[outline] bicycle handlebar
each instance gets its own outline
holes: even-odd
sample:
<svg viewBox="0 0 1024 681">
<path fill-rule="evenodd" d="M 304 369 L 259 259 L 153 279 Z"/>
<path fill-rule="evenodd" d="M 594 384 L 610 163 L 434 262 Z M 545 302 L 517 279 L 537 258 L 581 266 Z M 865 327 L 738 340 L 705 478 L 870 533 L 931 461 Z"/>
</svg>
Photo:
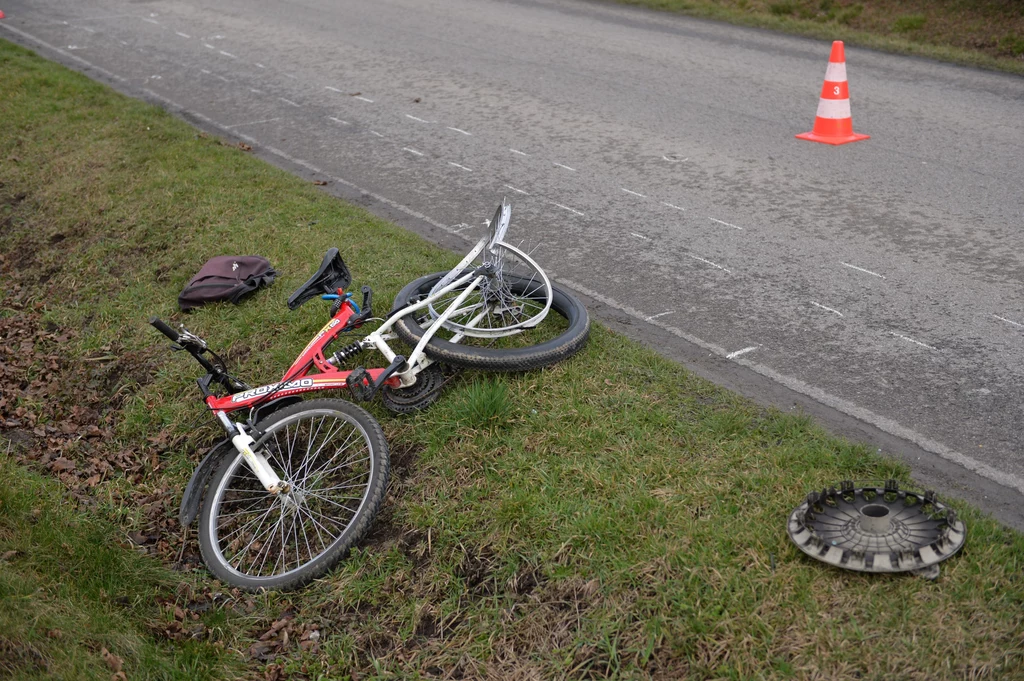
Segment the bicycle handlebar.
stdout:
<svg viewBox="0 0 1024 681">
<path fill-rule="evenodd" d="M 178 343 L 180 337 L 178 332 L 175 331 L 169 326 L 157 317 L 150 317 L 149 323 L 155 328 L 166 336 L 171 340 Z"/>
</svg>

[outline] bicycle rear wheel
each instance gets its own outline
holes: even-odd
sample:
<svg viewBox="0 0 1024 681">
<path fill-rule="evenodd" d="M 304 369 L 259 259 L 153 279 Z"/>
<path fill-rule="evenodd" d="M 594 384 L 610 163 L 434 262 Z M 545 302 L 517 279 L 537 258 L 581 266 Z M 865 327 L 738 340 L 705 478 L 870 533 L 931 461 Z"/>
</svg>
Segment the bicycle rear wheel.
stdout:
<svg viewBox="0 0 1024 681">
<path fill-rule="evenodd" d="M 556 284 L 550 284 L 550 310 L 557 314 L 547 315 L 543 322 L 535 327 L 500 338 L 479 338 L 466 336 L 448 329 L 442 329 L 428 341 L 423 351 L 432 359 L 464 368 L 498 371 L 523 371 L 547 366 L 572 356 L 584 346 L 589 335 L 589 314 L 580 301 Z M 413 281 L 400 291 L 393 304 L 393 313 L 426 297 L 447 272 L 438 272 Z M 415 346 L 434 321 L 428 313 L 421 317 L 414 311 L 395 321 L 394 330 L 405 343 Z M 531 291 L 536 291 L 535 280 L 514 276 L 505 278 L 504 285 L 512 296 L 530 303 Z"/>
<path fill-rule="evenodd" d="M 280 477 L 291 486 L 288 492 L 269 494 L 239 454 L 226 459 L 212 478 L 205 496 L 199 528 L 200 549 L 207 566 L 218 579 L 243 589 L 293 589 L 328 572 L 365 535 L 384 497 L 389 473 L 389 452 L 381 427 L 367 411 L 342 399 L 324 399 L 301 402 L 274 413 L 255 425 L 263 434 L 252 448 L 262 452 Z"/>
</svg>

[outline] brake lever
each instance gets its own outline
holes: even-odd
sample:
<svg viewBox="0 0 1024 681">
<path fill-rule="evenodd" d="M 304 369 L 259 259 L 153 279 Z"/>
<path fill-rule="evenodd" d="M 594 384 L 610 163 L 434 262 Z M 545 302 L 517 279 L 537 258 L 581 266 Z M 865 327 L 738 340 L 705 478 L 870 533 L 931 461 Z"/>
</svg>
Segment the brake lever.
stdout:
<svg viewBox="0 0 1024 681">
<path fill-rule="evenodd" d="M 207 344 L 204 340 L 187 330 L 183 325 L 179 325 L 180 330 L 179 335 L 179 344 L 183 346 L 185 345 L 192 345 L 201 352 L 205 352 L 208 348 Z M 184 346 L 180 349 L 185 349 Z"/>
</svg>

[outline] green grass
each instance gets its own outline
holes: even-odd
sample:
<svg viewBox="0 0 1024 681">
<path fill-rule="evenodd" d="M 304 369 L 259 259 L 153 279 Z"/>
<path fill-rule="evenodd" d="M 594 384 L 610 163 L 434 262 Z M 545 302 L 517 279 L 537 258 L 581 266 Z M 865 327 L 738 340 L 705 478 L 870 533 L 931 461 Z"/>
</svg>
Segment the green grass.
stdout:
<svg viewBox="0 0 1024 681">
<path fill-rule="evenodd" d="M 847 43 L 896 53 L 914 55 L 1024 75 L 1024 13 L 1018 0 L 617 0 L 624 3 L 826 40 L 842 40 Z"/>
<path fill-rule="evenodd" d="M 20 679 L 42 678 L 55 679 L 108 678 L 115 670 L 124 671 L 129 679 L 187 680 L 217 678 L 232 670 L 231 660 L 211 640 L 189 640 L 172 645 L 160 642 L 148 629 L 160 627 L 161 613 L 155 599 L 176 600 L 173 575 L 158 563 L 125 548 L 114 540 L 123 532 L 116 527 L 77 507 L 75 500 L 52 481 L 31 473 L 0 453 L 0 473 L 5 483 L 0 489 L 0 649 L 0 677 Z M 109 664 L 104 658 L 104 651 L 111 656 Z"/>
<path fill-rule="evenodd" d="M 943 564 L 941 580 L 843 573 L 805 558 L 787 539 L 784 520 L 809 490 L 847 480 L 909 479 L 906 467 L 823 432 L 805 416 L 766 410 L 717 387 L 598 325 L 585 352 L 551 369 L 517 375 L 459 374 L 428 412 L 400 419 L 371 404 L 392 445 L 393 475 L 387 501 L 369 538 L 328 577 L 297 593 L 244 596 L 213 582 L 197 563 L 195 539 L 176 526 L 174 505 L 201 451 L 217 434 L 190 384 L 197 371 L 144 323 L 150 314 L 177 319 L 175 296 L 194 271 L 213 254 L 259 252 L 282 273 L 277 283 L 240 306 L 222 305 L 197 310 L 186 321 L 253 381 L 271 381 L 327 318 L 317 301 L 289 313 L 284 302 L 334 244 L 340 248 L 358 284 L 371 283 L 383 309 L 405 281 L 455 264 L 459 259 L 183 123 L 5 43 L 0 43 L 0 179 L 0 329 L 5 391 L 0 397 L 0 436 L 21 464 L 61 480 L 30 488 L 38 503 L 63 510 L 52 525 L 67 529 L 67 559 L 88 553 L 96 541 L 80 528 L 96 524 L 108 540 L 135 536 L 151 556 L 109 545 L 109 561 L 129 560 L 144 577 L 112 573 L 71 591 L 38 589 L 34 580 L 60 580 L 18 554 L 1 569 L 28 613 L 55 609 L 78 613 L 58 645 L 16 616 L 0 616 L 0 640 L 24 641 L 22 675 L 32 676 L 34 649 L 55 659 L 74 644 L 91 671 L 63 662 L 67 677 L 93 678 L 102 646 L 124 658 L 134 679 L 151 650 L 159 650 L 166 668 L 245 662 L 252 676 L 303 678 L 779 678 L 951 679 L 1020 678 L 1024 624 L 1024 538 L 965 505 L 953 502 L 970 529 L 963 553 Z M 135 642 L 102 633 L 113 595 L 166 591 L 169 578 L 156 561 L 183 569 L 157 612 L 138 595 L 116 613 Z M 5 512 L 1 521 L 23 523 L 24 512 Z M 66 503 L 69 493 L 89 501 L 80 508 Z M 203 648 L 187 632 L 199 623 Z"/>
</svg>

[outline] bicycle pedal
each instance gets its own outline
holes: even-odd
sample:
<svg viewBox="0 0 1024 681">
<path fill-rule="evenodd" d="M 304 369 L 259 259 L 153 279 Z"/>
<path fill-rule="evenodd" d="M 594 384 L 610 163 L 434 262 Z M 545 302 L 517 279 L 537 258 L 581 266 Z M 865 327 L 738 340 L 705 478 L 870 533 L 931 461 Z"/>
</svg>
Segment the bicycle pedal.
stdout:
<svg viewBox="0 0 1024 681">
<path fill-rule="evenodd" d="M 352 395 L 355 401 L 367 401 L 374 395 L 374 387 L 372 379 L 364 367 L 360 366 L 353 370 L 346 379 L 346 386 Z"/>
</svg>

